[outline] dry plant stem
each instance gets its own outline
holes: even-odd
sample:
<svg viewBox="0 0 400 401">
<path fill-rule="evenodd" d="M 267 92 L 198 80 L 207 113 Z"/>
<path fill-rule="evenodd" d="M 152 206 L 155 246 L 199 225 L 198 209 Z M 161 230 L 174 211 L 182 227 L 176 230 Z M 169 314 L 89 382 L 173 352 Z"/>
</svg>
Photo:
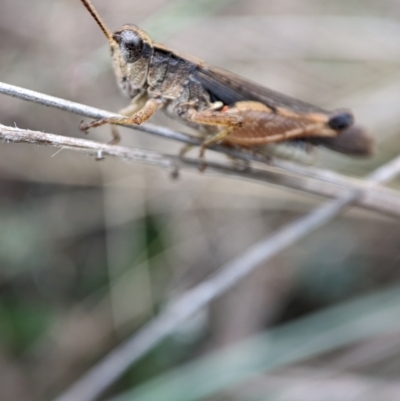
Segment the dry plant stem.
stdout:
<svg viewBox="0 0 400 401">
<path fill-rule="evenodd" d="M 0 125 L 0 138 L 3 142 L 26 143 L 49 146 L 81 152 L 97 157 L 101 155 L 115 157 L 127 161 L 135 161 L 153 165 L 172 170 L 178 166 L 182 170 L 197 170 L 202 165 L 202 161 L 187 158 L 183 159 L 175 156 L 168 156 L 142 149 L 105 144 L 83 139 L 62 136 Z M 242 170 L 230 164 L 210 162 L 205 173 L 220 175 L 226 177 L 241 178 L 252 181 L 273 184 L 328 197 L 336 198 L 343 194 L 343 188 L 327 183 L 317 182 L 311 179 L 300 177 L 295 177 L 272 170 L 250 169 Z M 385 189 L 370 189 L 367 194 L 357 202 L 359 206 L 375 211 L 400 217 L 400 195 L 394 191 Z"/>
<path fill-rule="evenodd" d="M 259 156 L 246 152 L 219 145 L 208 147 L 213 150 L 240 159 L 259 162 L 267 165 L 269 169 L 278 168 L 300 176 L 304 176 L 320 180 L 342 186 L 347 189 L 355 189 L 364 187 L 364 181 L 346 177 L 337 173 L 316 168 L 299 166 L 300 165 L 280 160 L 266 161 L 265 157 Z M 122 117 L 115 114 L 95 108 L 48 95 L 0 82 L 0 94 L 6 95 L 47 106 L 56 108 L 83 116 L 95 119 L 115 117 Z M 150 124 L 143 124 L 139 126 L 133 125 L 127 127 L 165 138 L 174 140 L 191 145 L 199 146 L 203 143 L 200 139 L 193 136 Z"/>
<path fill-rule="evenodd" d="M 68 391 L 56 399 L 56 401 L 93 401 L 106 389 L 122 376 L 129 367 L 155 347 L 181 324 L 216 298 L 220 296 L 235 285 L 261 265 L 283 250 L 326 223 L 363 195 L 363 190 L 348 192 L 336 200 L 326 203 L 309 214 L 278 230 L 274 235 L 257 243 L 233 261 L 221 267 L 217 272 L 194 288 L 186 292 L 169 307 L 140 329 L 129 339 L 115 349 L 72 386 Z M 395 178 L 400 172 L 400 157 L 385 165 L 366 177 L 369 186 Z"/>
<path fill-rule="evenodd" d="M 170 168 L 174 166 L 172 158 L 153 152 L 136 148 L 118 146 L 100 143 L 88 140 L 78 138 L 68 137 L 58 135 L 6 126 L 0 124 L 0 138 L 2 142 L 13 143 L 23 143 L 41 145 L 76 151 L 97 157 L 104 155 L 116 157 L 122 160 L 143 162 L 166 168 Z"/>
</svg>

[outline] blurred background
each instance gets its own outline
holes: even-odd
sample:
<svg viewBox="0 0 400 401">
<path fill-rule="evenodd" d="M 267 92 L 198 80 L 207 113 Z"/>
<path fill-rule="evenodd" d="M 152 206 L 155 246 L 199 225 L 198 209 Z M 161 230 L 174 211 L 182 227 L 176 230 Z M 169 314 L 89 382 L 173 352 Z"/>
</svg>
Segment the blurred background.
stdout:
<svg viewBox="0 0 400 401">
<path fill-rule="evenodd" d="M 50 400 L 180 294 L 208 277 L 212 272 L 273 231 L 318 206 L 324 199 L 287 189 L 201 174 L 184 172 L 177 181 L 171 180 L 168 170 L 109 159 L 99 162 L 81 154 L 34 146 L 1 143 L 0 154 L 0 400 Z M 127 22 L 137 23 L 156 40 L 247 77 L 269 87 L 329 109 L 345 106 L 354 110 L 357 120 L 370 129 L 377 141 L 378 153 L 369 160 L 354 159 L 319 150 L 317 166 L 361 177 L 396 156 L 400 150 L 400 2 L 395 0 L 120 0 L 92 0 L 112 31 Z M 354 208 L 267 263 L 185 325 L 133 368 L 104 396 L 104 400 L 132 388 L 164 371 L 252 336 L 348 300 L 383 291 L 400 281 L 400 226 L 395 219 Z M 128 102 L 117 89 L 103 35 L 78 0 L 0 0 L 0 81 L 112 111 L 120 110 Z M 212 399 L 262 400 L 364 400 L 393 386 L 400 377 L 400 332 L 389 331 L 386 335 L 309 359 L 296 366 L 297 372 L 279 371 L 274 378 L 262 375 L 251 385 L 212 395 Z M 3 96 L 0 100 L 0 123 L 68 136 L 82 136 L 78 128 L 81 117 Z M 182 145 L 131 130 L 122 130 L 123 144 L 176 154 Z M 312 399 L 310 392 L 321 370 L 342 372 Z M 109 141 L 108 127 L 90 131 L 90 140 Z M 151 122 L 183 130 L 189 130 L 159 114 Z M 353 392 L 352 378 L 366 384 L 367 393 Z M 306 390 L 288 394 L 295 384 Z M 398 388 L 391 399 L 400 399 Z M 296 331 L 288 341 L 296 342 Z"/>
</svg>

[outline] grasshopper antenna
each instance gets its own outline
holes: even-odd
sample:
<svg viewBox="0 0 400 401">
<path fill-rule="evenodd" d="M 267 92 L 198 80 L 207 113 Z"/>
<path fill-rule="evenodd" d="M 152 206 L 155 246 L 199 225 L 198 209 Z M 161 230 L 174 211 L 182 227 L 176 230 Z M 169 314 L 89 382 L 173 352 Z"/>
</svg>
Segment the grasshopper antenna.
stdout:
<svg viewBox="0 0 400 401">
<path fill-rule="evenodd" d="M 82 3 L 92 16 L 95 20 L 105 35 L 107 39 L 110 43 L 115 43 L 112 33 L 105 24 L 97 12 L 90 0 L 81 0 Z"/>
</svg>

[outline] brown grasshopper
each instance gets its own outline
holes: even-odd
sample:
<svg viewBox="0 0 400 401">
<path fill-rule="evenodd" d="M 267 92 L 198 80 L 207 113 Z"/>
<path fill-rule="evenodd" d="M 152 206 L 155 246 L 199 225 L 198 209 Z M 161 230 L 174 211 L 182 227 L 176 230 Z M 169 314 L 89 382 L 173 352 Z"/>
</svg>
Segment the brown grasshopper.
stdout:
<svg viewBox="0 0 400 401">
<path fill-rule="evenodd" d="M 363 128 L 355 125 L 352 112 L 345 110 L 331 112 L 299 100 L 268 89 L 223 69 L 208 64 L 192 56 L 177 52 L 159 43 L 154 43 L 146 33 L 135 25 L 127 24 L 114 33 L 109 30 L 89 0 L 80 0 L 101 28 L 109 43 L 113 65 L 118 84 L 124 94 L 132 99 L 131 104 L 119 113 L 127 117 L 99 119 L 80 127 L 83 131 L 106 124 L 116 125 L 141 124 L 150 118 L 158 109 L 162 109 L 167 115 L 201 131 L 206 136 L 199 155 L 203 156 L 206 147 L 212 144 L 220 143 L 247 148 L 258 149 L 265 145 L 286 141 L 293 144 L 322 145 L 338 152 L 350 155 L 369 155 L 373 153 L 374 147 L 373 141 Z M 114 143 L 120 139 L 117 131 L 113 128 Z"/>
</svg>

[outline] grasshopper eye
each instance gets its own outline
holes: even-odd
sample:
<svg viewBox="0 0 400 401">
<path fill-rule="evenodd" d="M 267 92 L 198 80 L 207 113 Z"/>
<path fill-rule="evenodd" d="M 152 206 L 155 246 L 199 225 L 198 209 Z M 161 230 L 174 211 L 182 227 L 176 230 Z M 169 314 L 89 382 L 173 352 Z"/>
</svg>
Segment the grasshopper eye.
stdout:
<svg viewBox="0 0 400 401">
<path fill-rule="evenodd" d="M 346 112 L 339 112 L 332 116 L 329 121 L 328 123 L 329 127 L 335 130 L 339 130 L 340 131 L 346 129 L 351 126 L 354 122 L 354 118 L 352 114 L 348 112 L 344 111 Z"/>
<path fill-rule="evenodd" d="M 121 31 L 114 34 L 113 36 L 114 40 L 118 43 L 122 56 L 127 63 L 132 63 L 138 60 L 142 55 L 143 45 L 143 41 L 134 31 L 127 29 Z"/>
</svg>

